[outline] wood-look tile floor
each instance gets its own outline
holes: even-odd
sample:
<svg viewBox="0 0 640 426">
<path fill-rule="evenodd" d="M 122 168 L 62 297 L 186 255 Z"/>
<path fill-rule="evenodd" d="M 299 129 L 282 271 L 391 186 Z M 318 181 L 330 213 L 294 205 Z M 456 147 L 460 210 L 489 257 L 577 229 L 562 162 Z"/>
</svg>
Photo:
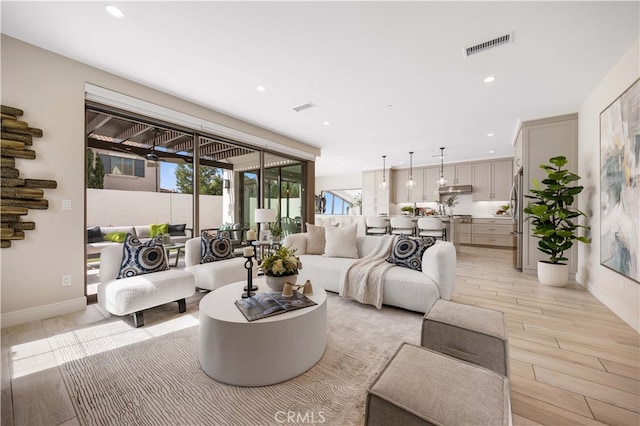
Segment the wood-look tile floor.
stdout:
<svg viewBox="0 0 640 426">
<path fill-rule="evenodd" d="M 580 286 L 574 283 L 565 288 L 550 288 L 540 285 L 535 277 L 516 272 L 511 265 L 512 251 L 464 246 L 459 252 L 455 292 L 451 300 L 503 311 L 507 317 L 510 355 L 511 399 L 514 425 L 640 425 L 640 335 Z M 21 425 L 80 425 L 57 365 L 53 350 L 47 337 L 62 330 L 71 330 L 99 322 L 123 320 L 111 316 L 96 305 L 89 305 L 85 311 L 8 328 L 2 329 L 2 391 L 1 410 L 2 426 Z"/>
</svg>

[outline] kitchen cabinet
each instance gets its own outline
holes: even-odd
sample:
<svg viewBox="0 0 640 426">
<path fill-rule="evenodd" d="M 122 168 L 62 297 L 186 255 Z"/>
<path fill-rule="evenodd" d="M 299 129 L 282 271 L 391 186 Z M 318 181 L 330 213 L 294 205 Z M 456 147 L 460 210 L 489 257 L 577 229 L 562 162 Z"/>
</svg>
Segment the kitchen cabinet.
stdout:
<svg viewBox="0 0 640 426">
<path fill-rule="evenodd" d="M 472 224 L 470 223 L 460 223 L 458 226 L 458 242 L 461 244 L 471 244 L 472 242 L 472 237 L 471 239 L 472 231 Z"/>
<path fill-rule="evenodd" d="M 371 171 L 363 172 L 362 211 L 363 216 L 376 216 L 382 214 L 389 214 L 389 205 L 391 201 L 391 184 L 386 189 L 382 188 L 383 172 L 381 171 Z M 389 181 L 390 175 L 386 175 L 387 183 L 392 183 Z"/>
<path fill-rule="evenodd" d="M 523 132 L 519 132 L 515 142 L 514 147 L 513 173 L 512 174 L 514 177 L 519 171 L 522 167 L 523 153 Z"/>
<path fill-rule="evenodd" d="M 393 177 L 394 185 L 394 201 L 397 203 L 410 203 L 414 202 L 412 196 L 414 191 L 410 191 L 407 185 L 409 178 L 409 170 L 404 169 L 402 170 L 394 170 L 394 179 Z M 414 169 L 414 181 L 416 178 L 416 174 Z"/>
<path fill-rule="evenodd" d="M 567 169 L 573 173 L 578 173 L 578 114 L 569 114 L 561 116 L 523 122 L 520 129 L 522 141 L 522 155 L 523 177 L 524 186 L 523 191 L 524 195 L 529 194 L 533 179 L 541 181 L 547 177 L 545 171 L 538 166 L 542 164 L 549 164 L 549 158 L 557 156 L 564 156 L 568 159 Z M 535 274 L 537 270 L 537 261 L 542 260 L 547 260 L 548 256 L 538 250 L 537 245 L 540 239 L 532 237 L 532 226 L 530 221 L 524 223 L 522 241 L 522 263 L 523 273 Z M 573 279 L 577 270 L 577 244 L 564 253 L 568 259 L 570 279 Z M 521 200 L 526 204 L 528 199 Z"/>
<path fill-rule="evenodd" d="M 438 186 L 438 181 L 440 174 L 439 167 L 431 167 L 423 169 L 423 177 L 422 196 L 420 201 L 427 202 L 435 202 L 439 201 Z"/>
<path fill-rule="evenodd" d="M 501 247 L 515 247 L 515 239 L 512 234 L 513 228 L 513 224 L 510 219 L 473 218 L 472 223 L 472 245 L 481 245 Z"/>
<path fill-rule="evenodd" d="M 443 168 L 443 174 L 445 178 L 448 182 L 447 185 L 472 185 L 472 164 L 461 164 L 459 165 L 448 165 Z M 438 170 L 438 176 L 439 178 L 439 168 Z"/>
<path fill-rule="evenodd" d="M 415 202 L 415 203 L 423 201 L 424 188 L 423 179 L 423 169 L 420 168 L 418 169 L 413 168 L 413 176 L 414 186 L 409 189 L 408 193 L 410 202 Z"/>
<path fill-rule="evenodd" d="M 499 160 L 488 162 L 481 162 L 472 164 L 473 178 L 473 186 L 472 201 L 509 201 L 513 175 L 512 159 L 508 160 Z"/>
</svg>

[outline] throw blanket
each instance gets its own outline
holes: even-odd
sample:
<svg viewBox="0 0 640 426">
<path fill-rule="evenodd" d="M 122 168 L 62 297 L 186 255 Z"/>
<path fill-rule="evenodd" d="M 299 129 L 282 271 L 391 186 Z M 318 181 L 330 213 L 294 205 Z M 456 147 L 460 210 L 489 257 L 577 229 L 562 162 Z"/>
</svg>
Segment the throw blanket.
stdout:
<svg viewBox="0 0 640 426">
<path fill-rule="evenodd" d="M 381 309 L 383 298 L 383 278 L 386 271 L 394 265 L 386 261 L 392 251 L 395 240 L 395 236 L 389 235 L 384 235 L 370 254 L 359 259 L 350 266 L 342 276 L 341 293 L 342 297 L 354 299 L 362 303 L 376 306 L 376 308 Z"/>
</svg>

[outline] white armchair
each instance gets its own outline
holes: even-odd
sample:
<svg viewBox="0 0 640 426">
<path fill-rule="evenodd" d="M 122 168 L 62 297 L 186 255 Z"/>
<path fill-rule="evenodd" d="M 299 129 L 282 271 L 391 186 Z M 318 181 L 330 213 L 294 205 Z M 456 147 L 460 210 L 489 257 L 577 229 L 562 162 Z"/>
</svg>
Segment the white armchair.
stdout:
<svg viewBox="0 0 640 426">
<path fill-rule="evenodd" d="M 201 263 L 201 238 L 197 237 L 189 240 L 185 243 L 185 270 L 191 273 L 195 278 L 195 287 L 211 291 L 228 284 L 248 279 L 247 278 L 247 272 L 244 267 L 245 259 L 240 257 L 206 263 Z M 254 259 L 254 270 L 257 271 L 257 263 Z"/>
<path fill-rule="evenodd" d="M 119 245 L 106 247 L 102 250 L 100 258 L 100 277 L 101 281 L 98 285 L 98 304 L 113 315 L 122 316 L 132 314 L 136 328 L 144 325 L 143 310 L 172 302 L 177 302 L 180 314 L 186 311 L 186 298 L 192 296 L 195 292 L 195 280 L 192 274 L 183 270 L 172 269 L 124 278 L 117 279 L 123 259 L 123 246 Z"/>
</svg>

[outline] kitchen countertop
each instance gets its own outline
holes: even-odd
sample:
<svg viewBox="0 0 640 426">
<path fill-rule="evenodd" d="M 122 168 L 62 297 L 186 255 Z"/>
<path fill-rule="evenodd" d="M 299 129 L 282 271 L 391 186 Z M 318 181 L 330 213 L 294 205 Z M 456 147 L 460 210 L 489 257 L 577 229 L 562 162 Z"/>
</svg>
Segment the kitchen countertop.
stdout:
<svg viewBox="0 0 640 426">
<path fill-rule="evenodd" d="M 510 215 L 498 216 L 492 215 L 490 216 L 472 216 L 473 219 L 489 219 L 506 220 L 510 220 L 512 219 Z"/>
</svg>

